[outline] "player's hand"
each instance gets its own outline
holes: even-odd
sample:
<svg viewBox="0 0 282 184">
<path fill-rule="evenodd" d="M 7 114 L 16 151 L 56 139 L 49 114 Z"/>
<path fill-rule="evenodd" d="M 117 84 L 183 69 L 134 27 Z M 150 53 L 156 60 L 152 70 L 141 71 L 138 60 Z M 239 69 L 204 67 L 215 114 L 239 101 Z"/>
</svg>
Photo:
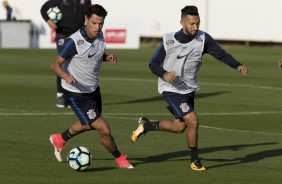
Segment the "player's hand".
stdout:
<svg viewBox="0 0 282 184">
<path fill-rule="evenodd" d="M 243 65 L 241 65 L 237 67 L 237 71 L 243 73 L 245 75 L 249 74 L 248 73 L 248 68 Z"/>
<path fill-rule="evenodd" d="M 117 56 L 114 54 L 109 54 L 111 55 L 107 55 L 106 60 L 107 61 L 109 61 L 113 64 L 117 63 Z"/>
<path fill-rule="evenodd" d="M 282 68 L 282 57 L 278 62 L 278 67 Z"/>
<path fill-rule="evenodd" d="M 51 20 L 49 19 L 47 22 L 48 26 L 52 29 L 57 29 L 57 25 Z"/>
<path fill-rule="evenodd" d="M 67 75 L 67 76 L 63 78 L 68 84 L 76 83 L 76 79 L 72 76 L 71 75 Z"/>
<path fill-rule="evenodd" d="M 173 72 L 167 72 L 163 75 L 163 79 L 167 82 L 172 84 L 172 82 L 173 84 L 176 78 L 176 74 L 177 75 L 175 71 L 171 71 Z"/>
</svg>

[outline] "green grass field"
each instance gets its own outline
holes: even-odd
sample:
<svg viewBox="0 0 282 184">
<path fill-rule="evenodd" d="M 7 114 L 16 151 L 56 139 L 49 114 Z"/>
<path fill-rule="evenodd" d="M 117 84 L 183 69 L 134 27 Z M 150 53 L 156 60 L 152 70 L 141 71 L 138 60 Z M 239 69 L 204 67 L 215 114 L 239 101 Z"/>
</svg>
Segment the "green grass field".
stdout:
<svg viewBox="0 0 282 184">
<path fill-rule="evenodd" d="M 282 55 L 282 48 L 276 47 L 255 47 L 223 46 L 240 61 L 249 67 L 250 72 L 248 76 L 244 76 L 236 71 L 209 56 L 205 56 L 199 77 L 201 88 L 197 93 L 195 107 L 200 118 L 199 139 L 199 153 L 203 164 L 209 169 L 205 172 L 193 172 L 188 167 L 189 157 L 185 140 L 185 134 L 172 134 L 160 132 L 149 132 L 136 143 L 131 143 L 130 136 L 137 125 L 137 121 L 140 116 L 146 116 L 151 119 L 156 120 L 172 117 L 166 109 L 166 103 L 157 92 L 157 79 L 149 70 L 147 64 L 156 49 L 145 47 L 139 50 L 108 50 L 118 55 L 119 63 L 115 65 L 104 63 L 100 77 L 100 82 L 103 98 L 103 113 L 111 126 L 113 135 L 121 151 L 127 155 L 130 162 L 135 166 L 134 170 L 117 169 L 112 157 L 101 144 L 97 132 L 93 131 L 78 135 L 69 141 L 63 153 L 64 158 L 72 147 L 79 145 L 88 147 L 93 155 L 93 161 L 91 167 L 84 172 L 77 172 L 71 169 L 66 162 L 58 163 L 53 156 L 53 148 L 48 140 L 51 133 L 60 133 L 70 126 L 76 118 L 70 109 L 59 109 L 55 107 L 55 76 L 51 71 L 49 66 L 56 54 L 54 49 L 48 50 L 0 49 L 0 58 L 0 180 L 0 184 L 35 183 L 100 183 L 157 183 L 179 183 L 250 184 L 281 183 L 282 177 L 282 125 L 281 121 L 282 113 L 282 88 L 281 84 L 282 70 L 277 67 L 276 63 Z"/>
</svg>

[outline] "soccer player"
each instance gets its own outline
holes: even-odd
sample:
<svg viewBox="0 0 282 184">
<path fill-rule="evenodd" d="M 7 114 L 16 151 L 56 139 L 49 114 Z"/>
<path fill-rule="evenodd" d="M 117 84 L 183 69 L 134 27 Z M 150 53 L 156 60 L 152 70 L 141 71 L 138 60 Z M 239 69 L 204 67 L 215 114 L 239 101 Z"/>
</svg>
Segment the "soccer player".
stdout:
<svg viewBox="0 0 282 184">
<path fill-rule="evenodd" d="M 176 118 L 172 120 L 163 120 L 155 122 L 151 122 L 145 117 L 140 118 L 138 127 L 131 136 L 132 142 L 136 142 L 140 136 L 150 131 L 159 131 L 177 133 L 183 133 L 188 126 L 186 133 L 186 139 L 191 156 L 190 165 L 190 169 L 197 171 L 203 171 L 207 169 L 201 164 L 198 154 L 198 135 L 199 119 L 197 114 L 194 109 L 194 103 L 195 91 L 199 90 L 199 86 L 197 81 L 197 77 L 202 61 L 202 56 L 206 53 L 210 54 L 214 57 L 245 75 L 248 73 L 248 69 L 243 65 L 237 61 L 228 53 L 218 45 L 210 35 L 200 30 L 199 31 L 200 19 L 197 7 L 195 6 L 185 6 L 181 11 L 181 18 L 180 23 L 183 28 L 178 31 L 164 34 L 163 41 L 153 56 L 149 63 L 149 67 L 153 73 L 158 77 L 158 91 L 166 100 L 168 104 L 168 109 Z"/>
<path fill-rule="evenodd" d="M 65 144 L 69 139 L 83 132 L 91 130 L 95 130 L 100 134 L 101 142 L 105 147 L 115 158 L 118 167 L 123 168 L 132 169 L 133 167 L 127 160 L 125 155 L 120 153 L 115 142 L 109 125 L 102 115 L 102 109 L 100 88 L 98 82 L 98 75 L 103 61 L 108 61 L 114 64 L 117 62 L 117 56 L 113 54 L 107 55 L 105 52 L 105 42 L 102 30 L 104 24 L 104 20 L 107 15 L 107 11 L 100 5 L 96 4 L 89 7 L 86 13 L 85 20 L 85 26 L 66 39 L 63 49 L 55 59 L 51 65 L 51 69 L 62 79 L 62 85 L 66 99 L 72 108 L 79 120 L 75 122 L 72 126 L 60 134 L 54 134 L 50 136 L 50 140 L 55 149 L 54 153 L 58 161 L 61 162 L 62 160 L 61 154 Z"/>
<path fill-rule="evenodd" d="M 91 4 L 91 0 L 47 0 L 42 6 L 40 11 L 43 18 L 51 29 L 55 30 L 56 34 L 55 35 L 56 47 L 58 54 L 61 50 L 62 51 L 65 39 L 82 27 L 84 25 L 84 21 L 85 15 L 87 9 Z M 63 89 L 61 85 L 61 80 L 59 76 L 57 76 L 56 81 L 57 94 L 56 95 L 56 105 L 58 108 L 62 108 L 70 106 L 66 103 L 66 102 L 65 98 L 63 94 Z M 48 16 L 47 11 L 52 7 L 56 7 L 56 6 L 61 10 L 63 17 L 61 21 L 57 23 L 54 23 Z"/>
</svg>

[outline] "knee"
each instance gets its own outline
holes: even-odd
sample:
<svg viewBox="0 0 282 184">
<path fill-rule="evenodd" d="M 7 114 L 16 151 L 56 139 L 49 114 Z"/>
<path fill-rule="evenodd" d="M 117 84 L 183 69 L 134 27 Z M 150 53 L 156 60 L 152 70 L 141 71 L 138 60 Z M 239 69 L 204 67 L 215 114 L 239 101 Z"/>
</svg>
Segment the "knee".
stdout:
<svg viewBox="0 0 282 184">
<path fill-rule="evenodd" d="M 185 121 L 189 129 L 190 128 L 197 128 L 199 125 L 199 121 L 198 117 L 196 117 L 187 121 Z"/>
<path fill-rule="evenodd" d="M 101 137 L 109 137 L 111 135 L 111 131 L 110 127 L 104 127 L 100 130 L 99 134 L 100 132 Z"/>
<path fill-rule="evenodd" d="M 197 128 L 199 125 L 199 121 L 195 120 L 194 121 L 192 120 L 190 121 L 188 121 L 187 124 L 188 128 Z"/>
</svg>

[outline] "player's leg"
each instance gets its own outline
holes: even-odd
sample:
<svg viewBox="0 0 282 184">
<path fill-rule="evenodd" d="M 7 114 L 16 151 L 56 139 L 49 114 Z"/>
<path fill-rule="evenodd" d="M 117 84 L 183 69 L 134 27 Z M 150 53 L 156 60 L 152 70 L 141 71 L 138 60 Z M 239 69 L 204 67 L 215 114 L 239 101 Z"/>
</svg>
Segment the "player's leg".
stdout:
<svg viewBox="0 0 282 184">
<path fill-rule="evenodd" d="M 110 127 L 106 121 L 103 117 L 101 117 L 91 124 L 91 125 L 93 129 L 97 130 L 98 134 L 99 133 L 101 140 L 101 142 L 108 151 L 112 153 L 113 152 L 117 150 L 117 147 L 115 143 L 114 139 L 111 134 L 111 130 Z"/>
<path fill-rule="evenodd" d="M 198 133 L 198 125 L 199 123 L 197 114 L 196 115 L 195 111 L 194 111 L 190 113 L 183 117 L 184 120 L 187 125 L 188 129 L 187 130 L 187 143 L 189 146 L 190 147 L 197 147 L 197 142 L 198 136 L 197 131 Z"/>
<path fill-rule="evenodd" d="M 203 166 L 202 165 L 198 156 L 198 133 L 199 119 L 195 111 L 193 111 L 183 117 L 184 120 L 188 127 L 186 133 L 186 139 L 190 153 L 191 157 L 190 162 L 190 167 L 192 170 L 199 171 L 203 171 L 207 169 Z"/>
<path fill-rule="evenodd" d="M 65 100 L 63 93 L 62 87 L 61 84 L 61 78 L 57 76 L 56 79 L 57 77 L 56 84 L 57 90 L 56 105 L 58 108 L 64 108 L 66 103 Z"/>
<path fill-rule="evenodd" d="M 57 91 L 56 106 L 59 108 L 63 108 L 68 106 L 67 101 L 65 98 L 64 94 L 63 93 L 64 91 L 61 85 L 61 78 L 57 76 L 56 79 L 56 87 Z M 55 39 L 56 43 L 57 54 L 58 53 L 60 53 L 62 51 L 65 39 L 68 38 L 65 35 L 56 33 Z"/>
<path fill-rule="evenodd" d="M 91 124 L 92 128 L 96 130 L 99 134 L 101 139 L 101 142 L 108 151 L 114 156 L 118 167 L 121 168 L 133 169 L 134 167 L 130 164 L 126 158 L 126 155 L 121 154 L 117 147 L 117 146 L 112 135 L 111 134 L 111 130 L 109 125 L 103 117 L 101 117 Z"/>
<path fill-rule="evenodd" d="M 62 161 L 62 159 L 61 155 L 65 145 L 67 141 L 76 135 L 85 131 L 91 130 L 91 127 L 88 125 L 83 125 L 79 122 L 81 121 L 77 121 L 69 128 L 60 134 L 52 134 L 50 137 L 50 142 L 53 144 L 54 148 L 54 154 L 57 160 L 60 162 Z"/>
<path fill-rule="evenodd" d="M 178 133 L 180 134 L 184 132 L 187 126 L 186 125 L 186 124 L 178 119 L 173 119 L 175 120 L 161 120 L 159 123 L 159 130 L 161 131 L 174 133 Z"/>
<path fill-rule="evenodd" d="M 141 135 L 151 131 L 160 131 L 174 133 L 180 133 L 180 134 L 184 132 L 187 126 L 186 124 L 178 119 L 170 120 L 164 120 L 158 121 L 152 122 L 154 121 L 149 121 L 148 118 L 144 117 L 143 117 L 139 119 L 139 124 L 136 130 L 134 131 L 133 132 L 131 138 L 132 142 L 135 143 Z"/>
<path fill-rule="evenodd" d="M 75 122 L 70 128 L 68 128 L 63 132 L 59 134 L 53 134 L 50 136 L 50 140 L 54 147 L 54 155 L 59 162 L 63 161 L 61 156 L 65 143 L 72 137 L 78 134 L 87 130 L 90 130 L 90 123 L 93 122 L 96 117 L 91 113 L 90 113 L 89 109 L 93 108 L 93 103 L 90 103 L 88 99 L 90 98 L 87 95 L 78 93 L 73 93 L 66 90 L 64 90 L 64 95 L 68 101 L 69 104 L 71 104 L 72 108 L 79 120 L 79 121 Z"/>
<path fill-rule="evenodd" d="M 133 131 L 131 138 L 132 142 L 135 143 L 139 138 L 139 137 L 147 132 L 152 131 L 161 131 L 175 133 L 182 133 L 186 128 L 186 124 L 182 121 L 182 117 L 189 112 L 190 109 L 193 110 L 192 106 L 189 110 L 188 106 L 183 107 L 183 103 L 184 101 L 187 105 L 185 96 L 177 95 L 173 95 L 175 96 L 164 96 L 169 105 L 167 108 L 175 117 L 175 119 L 173 120 L 163 120 L 155 122 L 147 120 L 149 119 L 145 117 L 140 118 L 139 120 L 139 124 L 136 130 Z"/>
</svg>

